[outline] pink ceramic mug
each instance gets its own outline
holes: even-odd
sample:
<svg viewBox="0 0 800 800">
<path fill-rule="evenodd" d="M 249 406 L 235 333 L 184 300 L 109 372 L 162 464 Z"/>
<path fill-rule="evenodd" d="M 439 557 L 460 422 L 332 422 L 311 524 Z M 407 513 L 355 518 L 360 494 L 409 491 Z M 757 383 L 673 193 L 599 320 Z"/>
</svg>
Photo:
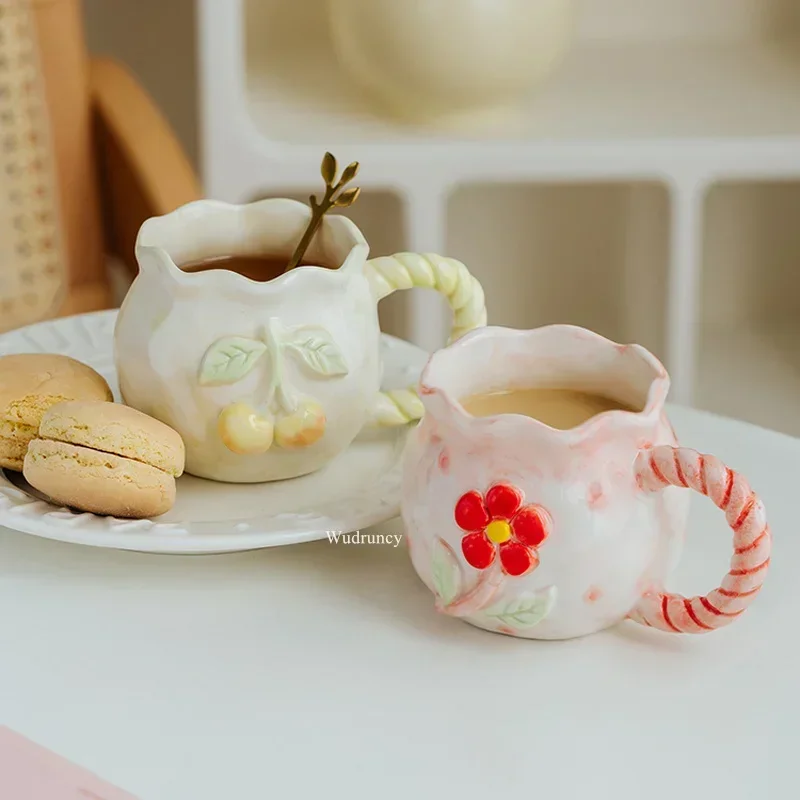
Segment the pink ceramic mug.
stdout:
<svg viewBox="0 0 800 800">
<path fill-rule="evenodd" d="M 436 598 L 438 609 L 484 629 L 527 638 L 562 639 L 593 633 L 627 618 L 667 632 L 704 633 L 732 623 L 748 607 L 762 586 L 770 561 L 771 537 L 763 505 L 744 478 L 713 457 L 680 447 L 664 410 L 670 379 L 661 363 L 640 345 L 621 346 L 582 328 L 559 325 L 524 331 L 492 327 L 477 330 L 432 356 L 420 380 L 425 416 L 406 448 L 402 509 L 413 566 Z M 687 487 L 706 495 L 723 511 L 733 532 L 733 553 L 729 569 L 720 586 L 704 596 L 688 598 L 666 591 L 665 583 L 680 556 L 689 498 Z M 531 417 L 514 414 L 473 417 L 458 402 L 468 396 L 531 388 L 565 388 L 606 397 L 635 410 L 607 410 L 568 430 L 557 430 Z"/>
</svg>

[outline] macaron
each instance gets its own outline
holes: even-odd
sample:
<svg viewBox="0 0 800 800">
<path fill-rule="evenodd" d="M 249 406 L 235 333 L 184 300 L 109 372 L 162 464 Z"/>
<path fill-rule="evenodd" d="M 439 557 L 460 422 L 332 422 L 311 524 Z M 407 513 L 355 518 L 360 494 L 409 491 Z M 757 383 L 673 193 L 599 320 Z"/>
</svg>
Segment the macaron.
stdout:
<svg viewBox="0 0 800 800">
<path fill-rule="evenodd" d="M 33 353 L 0 356 L 0 467 L 21 471 L 29 442 L 36 437 L 43 414 L 53 405 L 70 400 L 112 401 L 113 397 L 111 390 L 103 377 L 90 367 L 74 359 L 62 355 Z"/>
<path fill-rule="evenodd" d="M 50 408 L 42 417 L 38 437 L 31 442 L 24 460 L 23 474 L 28 483 L 56 503 L 97 514 L 128 518 L 146 518 L 160 516 L 173 506 L 176 496 L 176 478 L 183 474 L 185 459 L 184 444 L 179 434 L 168 426 L 130 407 L 110 402 L 73 401 L 61 403 Z"/>
</svg>

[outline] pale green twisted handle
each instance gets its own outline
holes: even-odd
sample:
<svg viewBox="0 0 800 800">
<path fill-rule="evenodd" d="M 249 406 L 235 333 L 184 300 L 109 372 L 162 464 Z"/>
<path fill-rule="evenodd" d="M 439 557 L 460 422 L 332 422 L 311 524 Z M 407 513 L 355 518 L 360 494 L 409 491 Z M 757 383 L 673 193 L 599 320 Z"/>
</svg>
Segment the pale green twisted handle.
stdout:
<svg viewBox="0 0 800 800">
<path fill-rule="evenodd" d="M 483 288 L 462 262 L 433 254 L 399 253 L 392 256 L 374 258 L 367 262 L 364 272 L 378 301 L 397 291 L 412 288 L 427 288 L 436 290 L 445 296 L 454 316 L 448 344 L 455 341 L 473 329 L 486 325 L 487 316 Z M 379 393 L 372 414 L 372 423 L 382 426 L 401 426 L 420 419 L 424 412 L 423 404 L 414 388 Z"/>
</svg>

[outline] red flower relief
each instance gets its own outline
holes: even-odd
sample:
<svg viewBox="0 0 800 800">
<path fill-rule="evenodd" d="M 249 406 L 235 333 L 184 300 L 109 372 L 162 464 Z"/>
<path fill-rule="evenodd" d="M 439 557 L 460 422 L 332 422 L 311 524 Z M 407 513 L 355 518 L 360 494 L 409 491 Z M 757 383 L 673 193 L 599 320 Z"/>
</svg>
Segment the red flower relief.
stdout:
<svg viewBox="0 0 800 800">
<path fill-rule="evenodd" d="M 485 570 L 493 564 L 498 552 L 503 572 L 510 576 L 522 576 L 539 565 L 537 549 L 549 535 L 551 522 L 550 515 L 543 507 L 533 504 L 523 506 L 523 493 L 510 484 L 498 483 L 491 487 L 483 497 L 479 491 L 468 492 L 459 499 L 455 508 L 455 521 L 466 534 L 461 541 L 462 551 L 467 563 L 476 569 Z"/>
</svg>

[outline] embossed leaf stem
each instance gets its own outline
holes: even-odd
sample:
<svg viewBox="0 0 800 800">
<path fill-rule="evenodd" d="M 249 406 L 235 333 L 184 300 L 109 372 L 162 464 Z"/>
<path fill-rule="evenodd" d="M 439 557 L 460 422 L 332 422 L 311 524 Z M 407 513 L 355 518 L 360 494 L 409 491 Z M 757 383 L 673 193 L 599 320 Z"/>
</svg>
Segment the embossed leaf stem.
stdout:
<svg viewBox="0 0 800 800">
<path fill-rule="evenodd" d="M 460 564 L 451 546 L 441 538 L 437 538 L 433 544 L 432 567 L 432 578 L 438 602 L 445 606 L 453 602 L 460 592 L 463 576 Z"/>
<path fill-rule="evenodd" d="M 468 590 L 448 603 L 443 603 L 437 597 L 437 610 L 454 617 L 465 617 L 470 616 L 482 610 L 493 601 L 504 580 L 499 561 L 497 558 L 490 568 L 481 572 L 475 584 Z"/>
<path fill-rule="evenodd" d="M 286 391 L 284 379 L 283 346 L 283 337 L 284 333 L 280 321 L 276 318 L 270 318 L 267 324 L 264 337 L 272 363 L 272 374 L 269 392 L 266 403 L 269 407 L 275 398 L 285 413 L 292 413 L 296 410 L 297 404 L 296 400 Z"/>
</svg>

